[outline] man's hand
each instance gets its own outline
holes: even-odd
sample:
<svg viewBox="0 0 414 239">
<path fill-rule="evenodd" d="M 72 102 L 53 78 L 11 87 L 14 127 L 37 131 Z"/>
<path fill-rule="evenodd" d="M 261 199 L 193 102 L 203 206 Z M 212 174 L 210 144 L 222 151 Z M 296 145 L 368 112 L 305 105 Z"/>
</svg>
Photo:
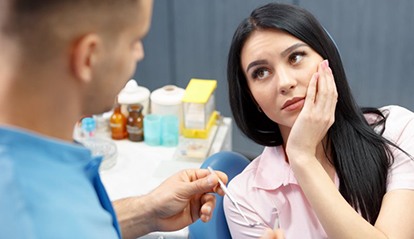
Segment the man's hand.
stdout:
<svg viewBox="0 0 414 239">
<path fill-rule="evenodd" d="M 170 231 L 180 229 L 194 222 L 199 218 L 205 222 L 210 220 L 216 201 L 215 196 L 209 193 L 216 192 L 223 196 L 224 192 L 220 189 L 217 176 L 225 183 L 227 182 L 227 177 L 224 173 L 217 171 L 217 175 L 213 175 L 206 169 L 196 169 L 192 170 L 184 170 L 170 177 L 148 195 L 151 199 L 150 203 L 152 204 L 154 211 L 154 217 L 157 231 Z"/>
<path fill-rule="evenodd" d="M 211 173 L 206 169 L 191 169 L 184 170 L 168 178 L 158 187 L 148 194 L 140 197 L 132 197 L 114 201 L 114 207 L 121 227 L 123 238 L 135 238 L 154 231 L 172 231 L 181 229 L 201 218 L 202 221 L 206 222 L 210 220 L 215 204 L 215 196 L 210 193 L 216 192 L 223 197 L 224 193 L 219 186 L 218 181 L 218 176 L 226 184 L 228 180 L 227 175 L 216 170 L 217 175 Z"/>
</svg>

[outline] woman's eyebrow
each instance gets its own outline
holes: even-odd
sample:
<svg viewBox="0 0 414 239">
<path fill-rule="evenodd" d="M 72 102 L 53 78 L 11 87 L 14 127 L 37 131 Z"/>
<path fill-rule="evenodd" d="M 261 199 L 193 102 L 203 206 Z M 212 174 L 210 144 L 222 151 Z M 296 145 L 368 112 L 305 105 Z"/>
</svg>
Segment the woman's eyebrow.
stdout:
<svg viewBox="0 0 414 239">
<path fill-rule="evenodd" d="M 250 68 L 254 67 L 254 66 L 266 64 L 269 62 L 266 60 L 256 60 L 258 61 L 254 61 L 249 64 L 246 70 L 246 72 L 248 72 Z"/>
<path fill-rule="evenodd" d="M 303 46 L 308 46 L 307 44 L 303 43 L 300 42 L 300 43 L 293 44 L 293 45 L 287 48 L 282 52 L 281 51 L 281 56 L 284 57 L 296 49 Z M 254 66 L 266 64 L 269 63 L 265 60 L 258 60 L 250 63 L 246 69 L 246 72 L 248 72 L 250 68 L 254 67 Z"/>
<path fill-rule="evenodd" d="M 303 46 L 307 46 L 307 44 L 303 43 L 297 43 L 293 45 L 284 50 L 281 54 L 282 57 L 284 57 L 296 49 Z"/>
</svg>

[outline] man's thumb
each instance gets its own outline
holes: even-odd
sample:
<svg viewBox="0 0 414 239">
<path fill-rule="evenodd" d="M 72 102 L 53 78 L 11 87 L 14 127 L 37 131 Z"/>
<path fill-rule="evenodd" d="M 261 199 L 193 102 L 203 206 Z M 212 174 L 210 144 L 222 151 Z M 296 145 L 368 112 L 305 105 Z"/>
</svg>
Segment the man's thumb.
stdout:
<svg viewBox="0 0 414 239">
<path fill-rule="evenodd" d="M 209 192 L 213 192 L 214 187 L 218 184 L 218 178 L 216 175 L 212 174 L 211 174 L 206 177 L 199 179 L 196 180 L 190 183 L 188 187 L 187 187 L 189 195 L 187 196 L 190 196 L 194 194 L 200 194 Z"/>
</svg>

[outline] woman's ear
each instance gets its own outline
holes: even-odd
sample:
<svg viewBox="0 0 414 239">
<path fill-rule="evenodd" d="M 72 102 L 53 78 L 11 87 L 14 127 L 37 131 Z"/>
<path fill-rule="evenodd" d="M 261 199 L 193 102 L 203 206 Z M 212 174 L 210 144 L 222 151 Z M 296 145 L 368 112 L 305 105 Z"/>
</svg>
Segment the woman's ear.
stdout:
<svg viewBox="0 0 414 239">
<path fill-rule="evenodd" d="M 96 67 L 97 61 L 100 53 L 100 49 L 102 49 L 102 43 L 101 38 L 96 34 L 92 33 L 83 36 L 79 39 L 75 43 L 72 48 L 70 64 L 71 64 L 71 68 L 75 77 L 81 81 L 81 82 L 88 83 L 92 80 L 93 76 L 93 68 Z"/>
</svg>

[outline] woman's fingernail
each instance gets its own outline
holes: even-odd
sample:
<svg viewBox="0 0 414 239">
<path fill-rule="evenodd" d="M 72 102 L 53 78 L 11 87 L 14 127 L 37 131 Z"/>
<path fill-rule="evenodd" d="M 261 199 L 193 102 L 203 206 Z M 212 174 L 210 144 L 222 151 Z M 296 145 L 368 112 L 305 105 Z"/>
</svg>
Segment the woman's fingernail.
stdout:
<svg viewBox="0 0 414 239">
<path fill-rule="evenodd" d="M 326 58 L 326 61 L 325 59 L 323 63 L 326 68 L 330 67 L 329 66 L 329 62 Z"/>
</svg>

